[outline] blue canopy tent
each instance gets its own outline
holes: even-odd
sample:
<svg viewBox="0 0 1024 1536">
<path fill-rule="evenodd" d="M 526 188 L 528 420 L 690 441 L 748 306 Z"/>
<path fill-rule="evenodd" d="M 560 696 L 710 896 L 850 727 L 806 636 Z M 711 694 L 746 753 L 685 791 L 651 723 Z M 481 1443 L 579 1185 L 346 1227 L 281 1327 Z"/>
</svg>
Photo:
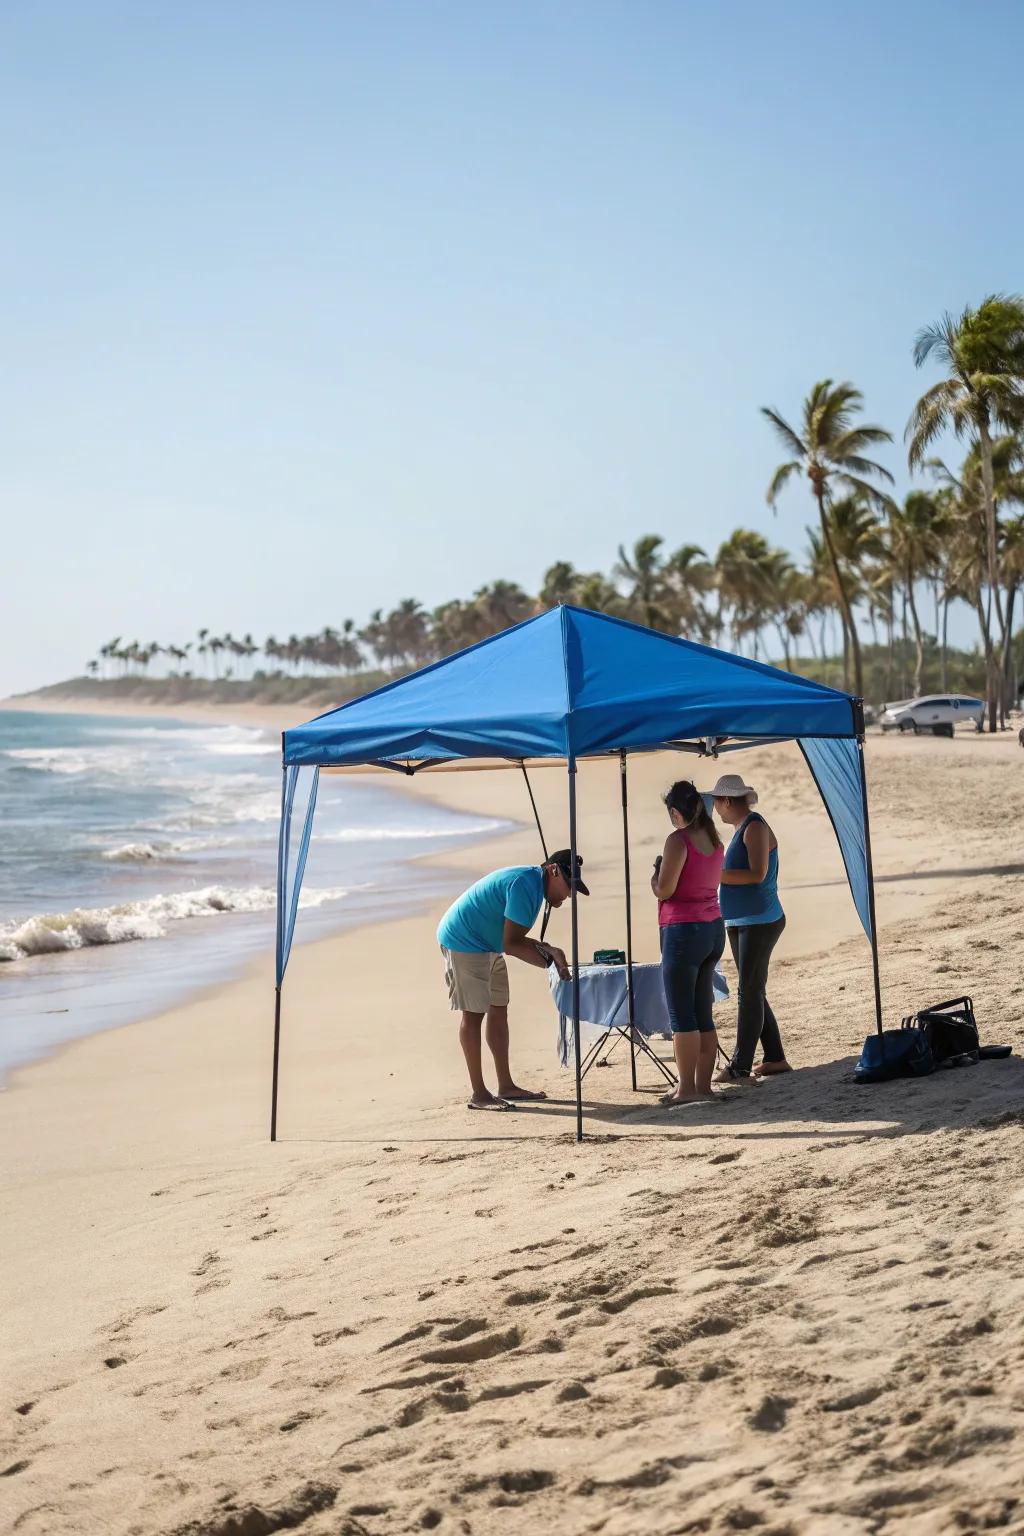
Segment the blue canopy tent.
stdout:
<svg viewBox="0 0 1024 1536">
<path fill-rule="evenodd" d="M 621 766 L 626 896 L 629 1033 L 633 1033 L 626 765 L 628 754 L 666 748 L 712 756 L 754 745 L 797 740 L 835 828 L 856 908 L 871 946 L 877 1029 L 882 1028 L 861 701 L 795 674 L 598 613 L 562 605 L 285 732 L 278 874 L 276 987 L 270 1139 L 276 1140 L 282 985 L 289 957 L 314 816 L 319 768 L 372 766 L 409 775 L 459 759 L 503 759 L 525 768 L 530 759 L 564 760 L 567 766 L 569 841 L 576 853 L 576 768 L 581 759 L 615 755 Z M 571 908 L 577 1139 L 582 1140 L 577 903 L 573 892 Z M 301 829 L 293 859 L 292 822 L 302 769 L 312 769 Z"/>
</svg>

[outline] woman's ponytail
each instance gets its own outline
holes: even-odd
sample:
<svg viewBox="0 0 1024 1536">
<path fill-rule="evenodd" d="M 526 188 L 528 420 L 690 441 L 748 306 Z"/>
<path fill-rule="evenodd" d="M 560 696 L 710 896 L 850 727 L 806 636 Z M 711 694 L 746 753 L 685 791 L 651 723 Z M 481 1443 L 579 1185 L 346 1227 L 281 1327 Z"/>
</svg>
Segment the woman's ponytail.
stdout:
<svg viewBox="0 0 1024 1536">
<path fill-rule="evenodd" d="M 710 839 L 713 847 L 718 848 L 721 844 L 721 839 L 702 796 L 691 781 L 681 780 L 672 785 L 664 797 L 666 807 L 679 813 L 692 831 L 704 831 Z"/>
</svg>

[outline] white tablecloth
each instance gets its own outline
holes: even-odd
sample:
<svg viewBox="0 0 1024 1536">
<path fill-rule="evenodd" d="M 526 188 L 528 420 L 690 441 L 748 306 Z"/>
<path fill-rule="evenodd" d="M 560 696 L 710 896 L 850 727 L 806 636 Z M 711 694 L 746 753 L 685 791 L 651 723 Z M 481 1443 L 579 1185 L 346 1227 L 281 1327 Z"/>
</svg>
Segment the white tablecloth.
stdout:
<svg viewBox="0 0 1024 1536">
<path fill-rule="evenodd" d="M 580 965 L 580 997 L 581 1049 L 612 1025 L 628 1029 L 627 986 L 627 970 L 625 965 L 591 965 Z M 660 963 L 634 964 L 632 968 L 636 1031 L 647 1037 L 671 1034 Z M 562 981 L 552 966 L 549 972 L 549 983 L 559 1015 L 559 1058 L 562 1066 L 568 1065 L 572 1055 L 572 980 Z M 716 966 L 713 987 L 716 1002 L 728 998 L 729 988 L 720 970 Z"/>
</svg>

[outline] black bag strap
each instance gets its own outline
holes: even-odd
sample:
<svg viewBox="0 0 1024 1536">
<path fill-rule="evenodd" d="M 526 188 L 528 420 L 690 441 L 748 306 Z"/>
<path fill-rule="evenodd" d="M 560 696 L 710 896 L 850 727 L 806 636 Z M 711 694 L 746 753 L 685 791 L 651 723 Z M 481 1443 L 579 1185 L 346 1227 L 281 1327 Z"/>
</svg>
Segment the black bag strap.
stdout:
<svg viewBox="0 0 1024 1536">
<path fill-rule="evenodd" d="M 966 996 L 927 1006 L 913 1015 L 905 1016 L 902 1022 L 903 1028 L 921 1027 L 930 1022 L 955 1022 L 966 1026 L 977 1032 L 977 1025 L 971 996 Z"/>
</svg>

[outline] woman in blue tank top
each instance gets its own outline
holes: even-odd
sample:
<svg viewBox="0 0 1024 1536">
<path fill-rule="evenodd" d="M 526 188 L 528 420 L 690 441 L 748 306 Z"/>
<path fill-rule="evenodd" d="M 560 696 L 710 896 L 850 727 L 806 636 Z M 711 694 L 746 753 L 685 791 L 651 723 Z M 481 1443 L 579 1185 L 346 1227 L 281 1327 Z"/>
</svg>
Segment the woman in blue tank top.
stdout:
<svg viewBox="0 0 1024 1536">
<path fill-rule="evenodd" d="M 789 1071 L 778 1023 L 766 996 L 770 957 L 785 927 L 785 917 L 778 895 L 778 844 L 772 829 L 756 810 L 757 794 L 739 775 L 722 775 L 712 792 L 718 817 L 735 830 L 725 855 L 721 879 L 720 906 L 738 976 L 738 1014 L 736 1046 L 730 1063 L 715 1076 L 718 1082 L 749 1081 L 751 1075 L 764 1076 Z M 752 1060 L 760 1039 L 763 1061 L 755 1068 Z"/>
</svg>

